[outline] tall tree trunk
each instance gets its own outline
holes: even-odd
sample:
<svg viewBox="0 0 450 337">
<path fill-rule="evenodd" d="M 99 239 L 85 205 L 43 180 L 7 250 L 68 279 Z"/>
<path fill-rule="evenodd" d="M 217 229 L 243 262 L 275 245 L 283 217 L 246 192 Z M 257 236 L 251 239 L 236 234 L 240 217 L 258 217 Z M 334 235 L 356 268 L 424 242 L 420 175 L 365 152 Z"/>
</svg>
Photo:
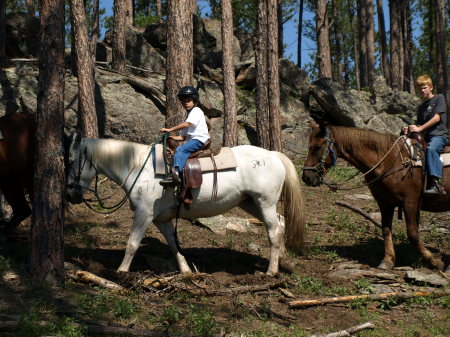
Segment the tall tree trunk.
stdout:
<svg viewBox="0 0 450 337">
<path fill-rule="evenodd" d="M 78 112 L 79 124 L 81 131 L 83 137 L 98 138 L 98 126 L 95 105 L 95 99 L 94 95 L 95 83 L 94 66 L 88 38 L 88 33 L 86 21 L 86 15 L 83 0 L 70 0 L 73 19 L 75 50 L 76 48 L 76 62 L 78 78 L 79 101 L 78 108 Z"/>
<path fill-rule="evenodd" d="M 382 0 L 377 0 L 377 12 L 379 32 L 380 45 L 381 55 L 381 66 L 383 75 L 385 78 L 388 85 L 392 84 L 391 83 L 390 68 L 389 64 L 388 51 L 386 36 L 384 13 L 383 7 Z"/>
<path fill-rule="evenodd" d="M 123 0 L 125 3 L 125 23 L 126 27 L 133 27 L 134 21 L 134 0 Z"/>
<path fill-rule="evenodd" d="M 409 92 L 414 96 L 416 92 L 415 88 L 414 79 L 415 77 L 413 73 L 413 69 L 412 65 L 414 61 L 413 56 L 413 52 L 414 48 L 413 39 L 412 18 L 410 6 L 409 5 L 407 9 L 408 11 L 407 30 L 408 34 L 407 43 L 406 49 L 408 54 L 408 58 L 410 63 L 409 68 L 410 66 L 409 73 L 409 84 L 410 82 Z"/>
<path fill-rule="evenodd" d="M 277 0 L 268 0 L 267 10 L 268 24 L 267 36 L 268 46 L 268 88 L 269 110 L 270 136 L 270 150 L 281 152 L 282 148 L 280 114 L 280 94 L 279 71 L 278 35 Z"/>
<path fill-rule="evenodd" d="M 95 67 L 96 57 L 96 51 L 99 34 L 99 0 L 94 0 L 93 7 L 93 21 L 91 37 L 90 44 L 90 51 L 92 59 L 92 61 Z"/>
<path fill-rule="evenodd" d="M 277 27 L 278 33 L 277 31 L 278 39 L 278 58 L 283 58 L 284 51 L 284 47 L 283 38 L 284 40 L 283 28 L 284 24 L 283 23 L 283 11 L 282 0 L 277 0 L 277 19 L 278 17 Z"/>
<path fill-rule="evenodd" d="M 414 86 L 412 81 L 411 83 L 412 65 L 412 53 L 410 49 L 412 46 L 412 42 L 410 39 L 412 36 L 409 31 L 410 12 L 410 8 L 409 4 L 410 0 L 403 0 L 402 12 L 401 21 L 402 30 L 403 52 L 404 68 L 403 73 L 403 90 L 410 92 Z"/>
<path fill-rule="evenodd" d="M 37 106 L 37 127 L 36 138 L 39 155 L 36 159 L 31 237 L 30 273 L 34 280 L 56 283 L 64 280 L 63 228 L 64 220 L 64 194 L 65 184 L 63 150 L 64 98 L 64 0 L 40 0 L 40 28 L 39 75 Z"/>
<path fill-rule="evenodd" d="M 188 85 L 192 85 L 193 67 L 193 13 L 195 1 L 191 0 L 185 1 L 168 1 L 167 30 L 166 89 L 166 107 L 167 111 L 166 118 L 166 127 L 171 127 L 184 121 L 185 117 L 182 107 L 177 97 L 178 92 L 181 87 Z"/>
<path fill-rule="evenodd" d="M 6 8 L 5 1 L 0 1 L 0 67 L 1 67 L 5 64 L 6 54 L 5 56 L 6 36 L 6 28 L 5 30 L 6 24 L 6 12 L 5 14 Z"/>
<path fill-rule="evenodd" d="M 354 76 L 357 90 L 361 90 L 360 75 L 359 69 L 360 69 L 359 51 L 358 48 L 359 44 L 358 43 L 358 37 L 356 33 L 357 29 L 357 21 L 355 17 L 355 11 L 354 4 L 353 0 L 348 0 L 348 4 L 349 16 L 351 28 L 351 33 L 353 44 L 353 57 L 355 61 L 355 65 L 354 68 L 355 74 Z"/>
<path fill-rule="evenodd" d="M 438 92 L 444 94 L 446 97 L 448 86 L 448 75 L 447 64 L 448 58 L 446 50 L 446 34 L 445 11 L 445 7 L 444 0 L 437 0 L 436 21 L 436 51 L 437 75 L 437 88 Z"/>
<path fill-rule="evenodd" d="M 222 51 L 223 49 L 222 65 L 224 81 L 224 115 L 223 138 L 223 145 L 229 147 L 237 146 L 237 135 L 236 94 L 235 76 L 233 54 L 233 28 L 232 5 L 231 0 L 221 0 L 222 10 Z"/>
<path fill-rule="evenodd" d="M 256 100 L 255 104 L 256 108 L 256 125 L 258 145 L 263 148 L 268 149 L 270 148 L 269 114 L 268 89 L 268 76 L 267 69 L 268 65 L 267 50 L 267 33 L 268 29 L 267 12 L 267 0 L 260 0 L 258 3 L 257 30 L 256 61 Z"/>
<path fill-rule="evenodd" d="M 160 24 L 161 23 L 163 22 L 162 17 L 162 9 L 161 0 L 156 0 L 156 13 L 159 19 Z"/>
<path fill-rule="evenodd" d="M 333 78 L 342 84 L 343 82 L 343 67 L 341 47 L 341 43 L 342 35 L 339 28 L 339 14 L 337 8 L 336 0 L 332 0 L 331 4 L 332 4 L 333 25 L 332 28 L 334 43 L 335 46 L 334 51 L 335 55 L 333 64 L 334 66 L 333 74 L 334 74 Z"/>
<path fill-rule="evenodd" d="M 428 15 L 429 19 L 428 24 L 429 35 L 428 46 L 428 55 L 429 67 L 430 71 L 436 71 L 436 63 L 434 59 L 434 53 L 433 53 L 435 42 L 434 35 L 435 37 L 435 16 L 434 14 L 436 10 L 434 4 L 435 0 L 429 0 L 428 3 Z"/>
<path fill-rule="evenodd" d="M 302 44 L 303 24 L 303 14 L 304 4 L 304 0 L 300 0 L 299 8 L 298 27 L 298 38 L 297 57 L 297 64 L 300 69 L 302 65 L 301 61 L 302 61 L 301 49 L 302 51 Z"/>
<path fill-rule="evenodd" d="M 316 23 L 316 30 L 318 47 L 319 69 L 319 77 L 325 77 L 332 78 L 331 58 L 329 36 L 328 17 L 327 4 L 327 0 L 317 0 Z"/>
<path fill-rule="evenodd" d="M 391 83 L 392 87 L 397 89 L 402 90 L 402 83 L 401 68 L 403 68 L 403 64 L 401 64 L 401 29 L 400 25 L 401 1 L 397 0 L 389 0 L 390 12 L 390 21 L 391 43 Z"/>
<path fill-rule="evenodd" d="M 34 5 L 35 0 L 26 0 L 26 4 L 27 12 L 28 14 L 33 15 L 35 14 L 35 3 Z"/>
<path fill-rule="evenodd" d="M 360 80 L 360 84 L 362 88 L 366 88 L 368 85 L 368 79 L 367 56 L 367 43 L 366 36 L 367 38 L 366 29 L 367 29 L 366 22 L 367 19 L 366 14 L 365 0 L 357 0 L 358 33 L 359 47 L 359 66 Z"/>
<path fill-rule="evenodd" d="M 126 31 L 126 12 L 127 8 L 125 7 L 126 3 L 122 0 L 114 0 L 114 19 L 113 30 L 112 53 L 112 70 L 119 72 L 125 72 L 126 68 L 126 43 L 125 39 Z"/>
<path fill-rule="evenodd" d="M 372 93 L 374 89 L 375 75 L 375 54 L 374 31 L 374 9 L 372 0 L 365 0 L 365 5 L 366 25 L 365 34 L 367 57 L 367 73 L 368 85 Z"/>
</svg>

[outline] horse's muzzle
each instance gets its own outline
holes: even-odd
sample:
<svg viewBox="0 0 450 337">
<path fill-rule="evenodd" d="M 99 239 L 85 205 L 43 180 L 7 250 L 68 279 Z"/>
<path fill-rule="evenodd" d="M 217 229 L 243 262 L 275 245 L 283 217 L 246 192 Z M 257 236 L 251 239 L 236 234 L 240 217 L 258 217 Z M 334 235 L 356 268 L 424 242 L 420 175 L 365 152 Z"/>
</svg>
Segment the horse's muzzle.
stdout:
<svg viewBox="0 0 450 337">
<path fill-rule="evenodd" d="M 302 175 L 302 179 L 305 184 L 315 187 L 320 185 L 322 181 L 320 176 L 316 171 L 308 170 L 307 171 L 305 170 Z"/>
<path fill-rule="evenodd" d="M 69 185 L 66 189 L 66 200 L 73 204 L 79 204 L 83 202 L 82 195 L 81 190 L 80 190 Z"/>
</svg>

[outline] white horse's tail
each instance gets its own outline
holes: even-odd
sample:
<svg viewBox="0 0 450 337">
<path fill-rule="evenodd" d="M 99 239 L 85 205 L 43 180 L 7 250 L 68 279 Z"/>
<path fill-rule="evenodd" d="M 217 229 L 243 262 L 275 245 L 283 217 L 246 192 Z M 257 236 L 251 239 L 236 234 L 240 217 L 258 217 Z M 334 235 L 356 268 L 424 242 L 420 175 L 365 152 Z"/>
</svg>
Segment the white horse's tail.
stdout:
<svg viewBox="0 0 450 337">
<path fill-rule="evenodd" d="M 282 193 L 282 199 L 284 203 L 285 233 L 285 241 L 288 248 L 296 252 L 301 253 L 305 252 L 305 247 L 304 243 L 305 239 L 305 222 L 304 201 L 303 194 L 297 172 L 295 167 L 289 158 L 278 151 L 277 153 L 285 168 L 285 181 Z"/>
</svg>

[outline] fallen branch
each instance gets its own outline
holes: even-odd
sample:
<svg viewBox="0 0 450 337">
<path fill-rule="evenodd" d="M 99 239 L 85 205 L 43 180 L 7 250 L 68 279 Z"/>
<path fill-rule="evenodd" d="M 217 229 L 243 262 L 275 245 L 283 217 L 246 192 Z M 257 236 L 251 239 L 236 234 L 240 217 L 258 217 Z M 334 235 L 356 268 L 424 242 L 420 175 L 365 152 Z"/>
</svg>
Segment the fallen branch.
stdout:
<svg viewBox="0 0 450 337">
<path fill-rule="evenodd" d="M 164 331 L 160 331 L 140 330 L 127 327 L 115 326 L 90 323 L 69 323 L 77 328 L 87 329 L 89 333 L 100 334 L 109 336 L 114 335 L 130 335 L 135 336 L 158 337 L 163 337 L 170 336 Z M 16 330 L 19 323 L 21 322 L 15 320 L 13 321 L 0 321 L 0 331 L 12 331 Z M 46 327 L 54 324 L 54 322 L 40 321 L 35 321 L 33 323 L 42 327 Z"/>
<path fill-rule="evenodd" d="M 450 289 L 445 289 L 447 290 L 436 292 L 392 292 L 380 294 L 355 295 L 347 296 L 343 296 L 330 298 L 310 300 L 297 300 L 289 302 L 289 306 L 292 308 L 299 308 L 315 306 L 331 304 L 349 302 L 355 300 L 372 300 L 379 301 L 384 300 L 390 298 L 409 299 L 410 298 L 431 296 L 434 297 L 440 297 L 445 296 L 450 294 Z"/>
<path fill-rule="evenodd" d="M 187 289 L 183 289 L 192 293 L 197 294 L 202 294 L 218 296 L 232 295 L 246 293 L 252 293 L 257 292 L 274 289 L 284 286 L 285 282 L 283 281 L 279 281 L 271 283 L 262 285 L 250 286 L 244 286 L 234 287 L 222 289 L 209 289 L 205 287 L 192 289 L 193 288 Z"/>
<path fill-rule="evenodd" d="M 82 270 L 78 267 L 66 261 L 64 264 L 66 271 L 66 275 L 71 279 L 78 281 L 92 283 L 96 284 L 108 289 L 116 291 L 127 291 L 127 289 L 123 287 L 118 284 L 98 276 L 87 271 Z"/>
<path fill-rule="evenodd" d="M 309 337 L 334 337 L 351 336 L 357 332 L 368 329 L 374 329 L 375 327 L 374 323 L 369 322 L 365 322 L 365 323 L 353 327 L 347 328 L 349 329 L 339 331 L 324 335 L 313 335 Z"/>
<path fill-rule="evenodd" d="M 366 212 L 354 206 L 350 205 L 345 202 L 341 201 L 336 201 L 335 204 L 349 209 L 362 216 L 373 223 L 375 225 L 379 228 L 380 228 L 381 230 L 382 226 L 378 221 L 374 219 Z"/>
</svg>

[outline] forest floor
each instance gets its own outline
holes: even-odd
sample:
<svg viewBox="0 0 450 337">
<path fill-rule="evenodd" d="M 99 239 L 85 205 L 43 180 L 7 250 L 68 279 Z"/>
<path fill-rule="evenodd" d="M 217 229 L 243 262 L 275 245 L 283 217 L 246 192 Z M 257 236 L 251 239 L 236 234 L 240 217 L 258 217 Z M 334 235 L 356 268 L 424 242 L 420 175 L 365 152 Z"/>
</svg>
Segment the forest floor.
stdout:
<svg viewBox="0 0 450 337">
<path fill-rule="evenodd" d="M 344 201 L 369 213 L 378 212 L 378 207 L 365 186 L 351 191 L 332 192 L 326 187 L 302 186 L 306 201 L 308 253 L 303 256 L 289 255 L 296 266 L 292 274 L 281 273 L 277 278 L 264 275 L 268 266 L 269 244 L 264 227 L 256 223 L 247 233 L 227 231 L 225 235 L 219 235 L 195 221 L 179 220 L 178 236 L 188 262 L 199 272 L 186 278 L 178 274 L 176 262 L 164 239 L 155 226 L 151 225 L 134 259 L 129 273 L 115 272 L 122 259 L 132 223 L 132 213 L 127 204 L 118 211 L 108 215 L 97 214 L 83 205 L 71 205 L 66 209 L 65 232 L 65 261 L 125 287 L 127 291 L 117 292 L 89 283 L 67 279 L 63 287 L 56 288 L 32 283 L 26 275 L 29 252 L 28 230 L 30 221 L 25 221 L 12 236 L 0 242 L 0 336 L 97 336 L 89 326 L 100 326 L 111 330 L 103 335 L 111 336 L 122 330 L 122 335 L 216 336 L 307 336 L 331 333 L 369 322 L 376 328 L 359 332 L 356 336 L 450 336 L 450 296 L 416 297 L 409 299 L 390 298 L 383 300 L 358 299 L 349 302 L 299 308 L 290 307 L 291 300 L 315 299 L 389 291 L 409 293 L 417 291 L 438 292 L 449 291 L 449 286 L 433 286 L 426 282 L 414 281 L 405 277 L 408 269 L 447 278 L 444 274 L 428 268 L 408 243 L 404 221 L 395 219 L 393 224 L 398 268 L 386 274 L 376 268 L 382 259 L 384 248 L 380 230 L 367 220 L 348 209 L 336 205 L 335 201 Z M 441 254 L 446 265 L 450 263 L 449 239 L 450 213 L 421 213 L 421 238 L 432 252 Z M 106 181 L 101 192 L 119 201 L 124 194 Z M 252 218 L 240 209 L 235 209 L 224 215 L 244 220 Z M 123 333 L 122 327 L 129 328 L 128 334 Z M 353 272 L 335 273 L 347 269 Z"/>
</svg>

